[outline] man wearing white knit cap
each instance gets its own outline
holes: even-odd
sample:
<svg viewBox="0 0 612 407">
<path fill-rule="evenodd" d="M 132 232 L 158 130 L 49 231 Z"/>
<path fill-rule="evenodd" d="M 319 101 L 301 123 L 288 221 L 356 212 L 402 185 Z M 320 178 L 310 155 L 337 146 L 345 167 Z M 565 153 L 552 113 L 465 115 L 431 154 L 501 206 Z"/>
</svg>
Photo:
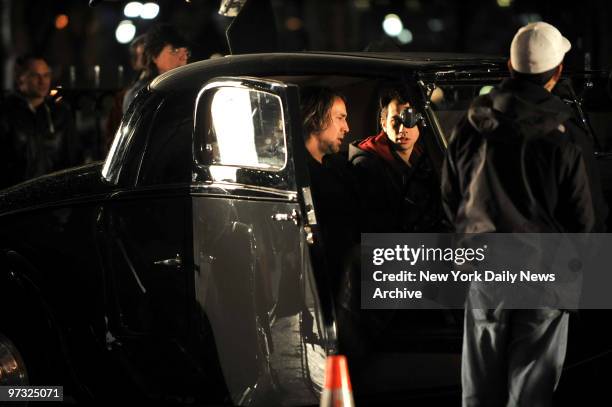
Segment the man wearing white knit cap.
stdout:
<svg viewBox="0 0 612 407">
<path fill-rule="evenodd" d="M 560 78 L 564 56 L 571 48 L 570 42 L 552 25 L 538 21 L 518 30 L 511 44 L 509 66 L 511 75 L 488 94 L 477 97 L 472 103 L 465 118 L 458 124 L 449 143 L 442 174 L 442 199 L 446 214 L 458 233 L 583 233 L 601 229 L 606 216 L 606 210 L 593 205 L 592 191 L 596 185 L 589 180 L 590 171 L 585 164 L 586 151 L 578 140 L 586 139 L 584 132 L 573 123 L 573 112 L 561 99 L 551 93 Z M 535 407 L 552 405 L 552 395 L 560 378 L 567 345 L 568 312 L 553 308 L 526 309 L 495 286 L 471 283 L 465 310 L 462 367 L 462 397 L 464 406 L 524 406 Z"/>
</svg>

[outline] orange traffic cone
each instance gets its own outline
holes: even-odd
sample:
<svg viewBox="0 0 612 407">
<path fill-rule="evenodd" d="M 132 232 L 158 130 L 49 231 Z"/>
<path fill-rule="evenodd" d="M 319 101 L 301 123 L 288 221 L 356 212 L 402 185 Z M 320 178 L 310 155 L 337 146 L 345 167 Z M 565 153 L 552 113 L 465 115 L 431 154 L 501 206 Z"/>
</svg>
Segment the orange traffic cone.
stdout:
<svg viewBox="0 0 612 407">
<path fill-rule="evenodd" d="M 327 356 L 325 376 L 325 384 L 320 401 L 320 407 L 354 407 L 354 402 L 346 357 L 342 355 Z"/>
</svg>

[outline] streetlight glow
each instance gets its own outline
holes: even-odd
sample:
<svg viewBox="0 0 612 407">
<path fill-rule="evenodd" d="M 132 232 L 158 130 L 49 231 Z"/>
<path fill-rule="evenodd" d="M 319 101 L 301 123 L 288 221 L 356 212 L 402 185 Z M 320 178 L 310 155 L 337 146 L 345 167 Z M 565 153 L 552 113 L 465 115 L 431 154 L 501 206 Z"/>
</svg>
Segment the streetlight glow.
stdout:
<svg viewBox="0 0 612 407">
<path fill-rule="evenodd" d="M 140 16 L 143 10 L 143 4 L 139 2 L 130 2 L 125 5 L 124 10 L 124 15 L 129 18 L 135 18 Z"/>
<path fill-rule="evenodd" d="M 151 2 L 149 2 L 144 4 L 142 10 L 139 16 L 143 19 L 153 19 L 157 17 L 159 13 L 160 9 L 160 7 L 157 3 Z"/>
<path fill-rule="evenodd" d="M 387 14 L 384 19 L 383 24 L 383 29 L 385 33 L 389 36 L 393 37 L 397 37 L 401 33 L 403 29 L 403 24 L 400 18 L 397 14 Z"/>
<path fill-rule="evenodd" d="M 413 40 L 413 35 L 411 31 L 407 29 L 403 29 L 397 37 L 400 43 L 405 44 L 411 43 Z"/>
<path fill-rule="evenodd" d="M 129 20 L 125 20 L 120 22 L 115 32 L 115 36 L 118 42 L 122 44 L 126 44 L 132 41 L 134 37 L 136 32 L 136 28 L 133 23 Z"/>
</svg>

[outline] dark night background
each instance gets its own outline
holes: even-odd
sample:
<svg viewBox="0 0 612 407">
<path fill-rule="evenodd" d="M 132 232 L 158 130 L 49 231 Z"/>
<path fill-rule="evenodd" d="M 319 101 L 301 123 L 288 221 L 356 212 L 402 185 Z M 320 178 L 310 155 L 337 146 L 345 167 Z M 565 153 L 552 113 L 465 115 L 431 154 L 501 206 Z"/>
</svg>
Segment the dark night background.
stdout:
<svg viewBox="0 0 612 407">
<path fill-rule="evenodd" d="M 520 26 L 539 20 L 553 23 L 572 43 L 572 49 L 565 58 L 566 67 L 574 71 L 589 69 L 608 70 L 612 65 L 611 44 L 612 32 L 605 0 L 586 0 L 582 1 L 556 0 L 529 1 L 525 0 L 329 0 L 325 1 L 301 0 L 249 0 L 260 14 L 239 38 L 245 39 L 250 47 L 234 48 L 251 52 L 276 50 L 283 51 L 319 50 L 330 51 L 397 50 L 419 52 L 461 52 L 507 56 L 512 36 Z M 124 15 L 125 0 L 104 1 L 91 9 L 87 0 L 0 0 L 2 42 L 0 72 L 2 80 L 1 96 L 13 89 L 13 64 L 16 57 L 29 51 L 47 58 L 53 70 L 54 85 L 63 87 L 56 96 L 63 97 L 72 107 L 86 162 L 103 158 L 106 153 L 105 125 L 115 91 L 127 86 L 134 78 L 129 59 L 128 45 L 119 43 L 114 34 L 121 21 L 129 20 L 135 27 L 135 35 L 141 35 L 155 22 L 169 22 L 177 26 L 193 44 L 191 62 L 229 53 L 224 33 L 234 18 L 219 15 L 221 0 L 142 0 L 159 4 L 159 13 L 155 19 L 129 18 Z M 404 30 L 403 37 L 389 37 L 383 29 L 383 21 L 389 13 L 400 17 Z"/>
<path fill-rule="evenodd" d="M 608 69 L 612 64 L 612 57 L 609 52 L 611 32 L 605 0 L 570 1 L 566 0 L 528 1 L 524 0 L 466 0 L 460 1 L 438 0 L 337 0 L 317 1 L 295 0 L 272 0 L 278 34 L 278 49 L 285 51 L 312 50 L 345 51 L 361 51 L 374 42 L 388 50 L 394 44 L 404 51 L 436 51 L 507 55 L 509 44 L 516 29 L 527 22 L 541 20 L 554 24 L 572 42 L 573 48 L 565 62 L 575 70 L 585 69 L 585 54 L 594 69 Z M 119 22 L 127 19 L 123 14 L 124 1 L 104 2 L 91 9 L 87 0 L 2 0 L 2 23 L 3 89 L 10 88 L 13 57 L 27 51 L 39 53 L 48 59 L 53 67 L 56 82 L 83 88 L 93 87 L 94 65 L 100 65 L 100 86 L 104 88 L 119 88 L 118 65 L 125 68 L 123 81 L 130 80 L 127 46 L 117 42 L 114 32 Z M 228 54 L 224 31 L 232 19 L 218 15 L 220 0 L 157 0 L 161 11 L 155 20 L 131 19 L 136 27 L 136 35 L 144 33 L 153 22 L 161 21 L 175 23 L 194 43 L 192 60 L 205 59 L 216 53 Z M 385 14 L 396 13 L 402 20 L 404 27 L 412 32 L 412 41 L 405 44 L 384 34 L 382 24 Z M 68 25 L 62 29 L 56 29 L 56 17 L 62 14 L 68 16 Z M 68 71 L 74 65 L 72 84 Z"/>
<path fill-rule="evenodd" d="M 396 50 L 411 52 L 456 52 L 508 56 L 511 39 L 518 28 L 530 22 L 545 21 L 556 26 L 572 43 L 572 50 L 566 55 L 565 64 L 569 71 L 610 70 L 612 64 L 612 25 L 610 21 L 610 2 L 603 0 L 257 0 L 247 0 L 263 10 L 268 3 L 273 12 L 268 21 L 263 17 L 244 38 L 251 39 L 259 48 L 254 50 L 300 51 L 305 50 L 330 51 Z M 0 74 L 1 82 L 0 99 L 13 89 L 13 65 L 16 57 L 29 51 L 46 58 L 53 70 L 53 85 L 62 87 L 54 97 L 63 98 L 71 106 L 85 163 L 104 158 L 107 148 L 106 125 L 116 91 L 127 86 L 135 78 L 130 66 L 128 45 L 119 43 L 114 34 L 121 21 L 131 20 L 139 36 L 156 22 L 169 22 L 178 27 L 192 42 L 192 62 L 229 54 L 224 34 L 233 19 L 218 14 L 221 0 L 140 0 L 159 4 L 160 12 L 154 20 L 124 17 L 125 0 L 104 1 L 92 9 L 86 0 L 0 0 Z M 609 396 L 607 388 L 599 384 L 608 378 L 611 354 L 607 352 L 568 367 L 562 378 L 557 399 L 573 401 L 596 389 Z M 601 311 L 583 314 L 569 325 L 580 335 L 576 340 L 588 342 L 581 349 L 609 348 L 609 330 L 601 323 L 609 316 Z M 601 134 L 610 134 L 608 117 L 612 107 L 608 74 L 599 73 L 606 86 L 599 89 L 607 105 L 584 105 L 598 114 Z M 397 14 L 406 30 L 403 39 L 388 36 L 383 29 L 383 21 L 388 14 Z M 268 28 L 275 27 L 276 35 L 272 38 L 263 38 Z M 607 138 L 599 143 L 610 143 Z M 598 329 L 589 331 L 591 325 Z"/>
</svg>

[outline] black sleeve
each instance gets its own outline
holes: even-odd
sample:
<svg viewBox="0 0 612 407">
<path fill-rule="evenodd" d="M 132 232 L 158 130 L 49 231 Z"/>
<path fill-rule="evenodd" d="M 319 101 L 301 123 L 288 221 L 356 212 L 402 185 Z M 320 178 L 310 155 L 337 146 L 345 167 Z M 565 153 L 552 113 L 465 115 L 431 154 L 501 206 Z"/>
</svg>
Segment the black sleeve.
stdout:
<svg viewBox="0 0 612 407">
<path fill-rule="evenodd" d="M 447 219 L 450 224 L 454 226 L 462 195 L 460 187 L 459 176 L 456 166 L 457 146 L 459 135 L 468 124 L 467 118 L 465 115 L 457 125 L 453 131 L 446 153 L 441 172 L 441 194 L 442 206 Z"/>
<path fill-rule="evenodd" d="M 586 233 L 595 231 L 597 221 L 592 198 L 589 180 L 584 161 L 582 152 L 573 145 L 568 145 L 563 150 L 561 161 L 559 201 L 564 207 L 562 219 L 565 219 L 565 227 L 567 231 L 574 233 Z"/>
<path fill-rule="evenodd" d="M 401 225 L 398 224 L 397 211 L 394 206 L 398 203 L 389 193 L 386 183 L 386 175 L 382 167 L 377 158 L 368 156 L 360 156 L 352 160 L 359 183 L 360 191 L 362 197 L 360 205 L 361 217 L 360 215 L 361 232 L 376 233 L 385 233 L 396 232 L 401 229 Z"/>
</svg>

